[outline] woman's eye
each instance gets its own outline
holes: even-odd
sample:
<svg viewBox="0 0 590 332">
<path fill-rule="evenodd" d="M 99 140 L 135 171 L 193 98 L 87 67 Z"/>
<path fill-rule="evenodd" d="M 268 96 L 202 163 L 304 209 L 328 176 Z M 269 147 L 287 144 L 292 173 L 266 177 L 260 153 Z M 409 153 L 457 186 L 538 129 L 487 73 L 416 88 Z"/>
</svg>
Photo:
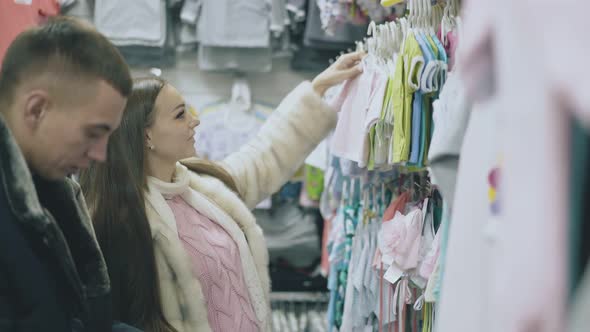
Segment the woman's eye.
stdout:
<svg viewBox="0 0 590 332">
<path fill-rule="evenodd" d="M 89 139 L 95 140 L 100 138 L 101 136 L 100 134 L 93 132 L 87 132 L 86 135 Z"/>
<path fill-rule="evenodd" d="M 185 114 L 185 111 L 184 110 L 180 112 L 176 115 L 176 119 L 179 119 L 184 118 Z"/>
</svg>

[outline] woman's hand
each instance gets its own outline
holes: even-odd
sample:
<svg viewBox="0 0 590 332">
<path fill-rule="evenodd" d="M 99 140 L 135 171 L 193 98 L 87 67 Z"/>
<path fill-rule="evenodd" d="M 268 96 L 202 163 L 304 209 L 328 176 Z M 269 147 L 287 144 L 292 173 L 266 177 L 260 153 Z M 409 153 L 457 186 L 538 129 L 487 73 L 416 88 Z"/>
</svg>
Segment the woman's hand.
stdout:
<svg viewBox="0 0 590 332">
<path fill-rule="evenodd" d="M 328 68 L 313 79 L 312 84 L 314 91 L 322 97 L 329 88 L 349 79 L 355 78 L 357 76 L 363 71 L 360 62 L 365 55 L 365 52 L 356 52 L 354 53 L 349 53 L 342 56 Z"/>
</svg>

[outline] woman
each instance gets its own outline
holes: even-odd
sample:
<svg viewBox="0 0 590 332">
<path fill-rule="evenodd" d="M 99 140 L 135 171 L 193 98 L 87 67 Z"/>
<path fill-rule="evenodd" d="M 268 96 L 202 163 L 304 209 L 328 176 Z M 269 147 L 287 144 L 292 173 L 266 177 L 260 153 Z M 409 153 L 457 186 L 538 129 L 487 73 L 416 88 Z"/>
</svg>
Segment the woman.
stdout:
<svg viewBox="0 0 590 332">
<path fill-rule="evenodd" d="M 112 285 L 115 318 L 148 331 L 267 331 L 270 323 L 268 256 L 262 232 L 250 211 L 258 203 L 282 186 L 313 149 L 335 125 L 336 113 L 320 99 L 328 88 L 359 74 L 362 54 L 346 54 L 311 82 L 303 83 L 289 94 L 264 125 L 255 139 L 217 165 L 195 158 L 194 131 L 199 122 L 188 113 L 181 96 L 172 86 L 155 77 L 136 81 L 119 129 L 113 135 L 109 144 L 108 163 L 94 166 L 81 174 L 80 181 L 92 214 L 96 232 L 108 266 Z"/>
</svg>

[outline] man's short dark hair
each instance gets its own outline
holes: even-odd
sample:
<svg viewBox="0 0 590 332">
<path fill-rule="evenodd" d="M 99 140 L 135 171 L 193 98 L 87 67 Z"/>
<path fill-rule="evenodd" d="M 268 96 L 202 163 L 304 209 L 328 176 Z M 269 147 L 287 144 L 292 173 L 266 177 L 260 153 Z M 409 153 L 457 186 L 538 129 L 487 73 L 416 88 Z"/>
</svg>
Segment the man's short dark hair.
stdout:
<svg viewBox="0 0 590 332">
<path fill-rule="evenodd" d="M 132 87 L 132 81 L 129 69 L 126 63 L 116 47 L 90 25 L 76 19 L 62 16 L 50 19 L 46 24 L 25 31 L 18 36 L 9 47 L 0 68 L 0 101 L 11 103 L 16 89 L 23 82 L 33 77 L 48 73 L 56 75 L 56 79 L 64 78 L 101 79 L 105 81 L 124 97 L 128 97 Z"/>
</svg>

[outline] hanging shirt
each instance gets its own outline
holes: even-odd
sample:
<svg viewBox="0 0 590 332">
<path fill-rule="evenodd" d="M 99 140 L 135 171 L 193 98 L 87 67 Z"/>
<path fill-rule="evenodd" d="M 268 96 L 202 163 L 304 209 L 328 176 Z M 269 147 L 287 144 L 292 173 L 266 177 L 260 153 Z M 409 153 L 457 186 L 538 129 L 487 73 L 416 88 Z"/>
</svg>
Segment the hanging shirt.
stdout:
<svg viewBox="0 0 590 332">
<path fill-rule="evenodd" d="M 369 164 L 368 166 L 369 170 L 373 170 L 376 166 L 386 165 L 389 159 L 390 153 L 390 145 L 392 144 L 393 136 L 393 121 L 394 116 L 393 105 L 394 86 L 393 79 L 394 81 L 393 73 L 387 73 L 387 80 L 380 118 L 370 130 L 369 133 L 370 147 Z"/>
<path fill-rule="evenodd" d="M 332 106 L 339 111 L 339 117 L 331 144 L 331 151 L 333 155 L 359 163 L 359 167 L 366 167 L 369 158 L 369 139 L 367 133 L 367 116 L 370 112 L 372 118 L 375 113 L 379 112 L 383 99 L 385 82 L 385 78 L 381 72 L 370 66 L 368 62 L 364 60 L 363 65 L 364 70 L 362 74 L 354 79 L 346 82 L 341 92 L 335 99 Z"/>
<path fill-rule="evenodd" d="M 228 47 L 251 47 L 266 48 L 270 46 L 270 36 L 271 6 L 270 2 L 263 0 L 216 0 L 212 1 L 204 1 L 201 10 L 201 15 L 198 22 L 198 34 L 201 45 L 207 46 Z"/>
<path fill-rule="evenodd" d="M 229 104 L 223 103 L 218 103 L 204 107 L 200 115 L 201 125 L 195 129 L 195 148 L 199 156 L 216 161 L 222 160 L 232 153 L 237 151 L 241 146 L 255 137 L 267 117 L 272 111 L 271 107 L 258 104 L 254 104 L 251 110 L 246 113 L 244 122 L 242 122 L 242 127 L 230 125 L 235 121 L 232 117 L 234 113 L 243 111 L 233 109 Z"/>
<path fill-rule="evenodd" d="M 161 47 L 165 44 L 167 27 L 166 2 L 158 0 L 142 0 L 130 1 L 108 0 L 102 0 L 96 2 L 94 14 L 94 23 L 98 31 L 105 35 L 110 41 L 119 46 L 139 45 L 144 46 Z"/>
<path fill-rule="evenodd" d="M 422 134 L 424 130 L 423 130 L 426 102 L 424 94 L 429 92 L 434 89 L 432 82 L 432 78 L 436 69 L 436 59 L 434 54 L 424 37 L 423 33 L 416 33 L 415 36 L 425 60 L 424 64 L 424 68 L 417 80 L 420 82 L 420 89 L 414 93 L 414 99 L 412 105 L 412 122 L 411 145 L 409 163 L 419 166 L 421 165 L 424 139 Z"/>
<path fill-rule="evenodd" d="M 452 207 L 454 196 L 454 190 L 457 174 L 457 161 L 463 144 L 463 140 L 471 111 L 467 98 L 461 77 L 455 73 L 450 73 L 438 99 L 433 104 L 433 114 L 434 130 L 430 144 L 429 155 L 430 168 L 435 182 L 439 187 L 444 196 L 445 201 Z"/>
<path fill-rule="evenodd" d="M 28 28 L 36 26 L 42 23 L 47 17 L 58 15 L 60 10 L 59 3 L 55 0 L 2 0 L 0 3 L 0 21 L 2 26 L 0 29 L 0 65 L 9 46 L 16 37 L 22 32 Z"/>
<path fill-rule="evenodd" d="M 467 330 L 490 331 L 486 327 L 485 312 L 490 300 L 491 287 L 488 278 L 491 274 L 491 251 L 488 240 L 484 236 L 484 230 L 490 215 L 488 195 L 488 172 L 496 163 L 498 145 L 497 134 L 497 114 L 491 105 L 477 105 L 472 112 L 462 148 L 455 198 L 449 231 L 449 241 L 447 246 L 439 312 L 436 323 L 438 331 L 463 331 Z M 469 266 L 469 273 L 466 273 L 466 266 Z"/>
<path fill-rule="evenodd" d="M 386 72 L 381 69 L 376 70 L 377 79 L 375 83 L 375 90 L 365 118 L 364 129 L 364 154 L 367 158 L 366 166 L 371 170 L 373 170 L 377 160 L 383 165 L 387 158 L 380 156 L 380 158 L 376 160 L 375 151 L 375 145 L 378 144 L 380 149 L 386 153 L 388 149 L 383 149 L 389 141 L 382 136 L 383 130 L 379 131 L 380 136 L 376 138 L 375 136 L 375 132 L 377 125 L 381 120 L 386 102 L 387 98 L 387 89 L 389 85 L 389 78 Z M 383 124 L 379 127 L 382 128 Z"/>
<path fill-rule="evenodd" d="M 423 94 L 418 90 L 414 95 L 414 99 L 412 105 L 412 122 L 411 143 L 409 163 L 415 165 L 419 165 L 420 148 L 422 128 L 422 123 L 424 103 L 424 98 Z"/>
<path fill-rule="evenodd" d="M 393 98 L 394 120 L 394 134 L 392 150 L 392 163 L 408 162 L 409 158 L 411 139 L 412 115 L 412 108 L 413 94 L 419 89 L 420 83 L 418 80 L 423 69 L 424 63 L 424 58 L 413 31 L 409 31 L 405 41 L 405 45 L 401 55 L 397 61 L 394 79 L 394 93 Z"/>
</svg>

